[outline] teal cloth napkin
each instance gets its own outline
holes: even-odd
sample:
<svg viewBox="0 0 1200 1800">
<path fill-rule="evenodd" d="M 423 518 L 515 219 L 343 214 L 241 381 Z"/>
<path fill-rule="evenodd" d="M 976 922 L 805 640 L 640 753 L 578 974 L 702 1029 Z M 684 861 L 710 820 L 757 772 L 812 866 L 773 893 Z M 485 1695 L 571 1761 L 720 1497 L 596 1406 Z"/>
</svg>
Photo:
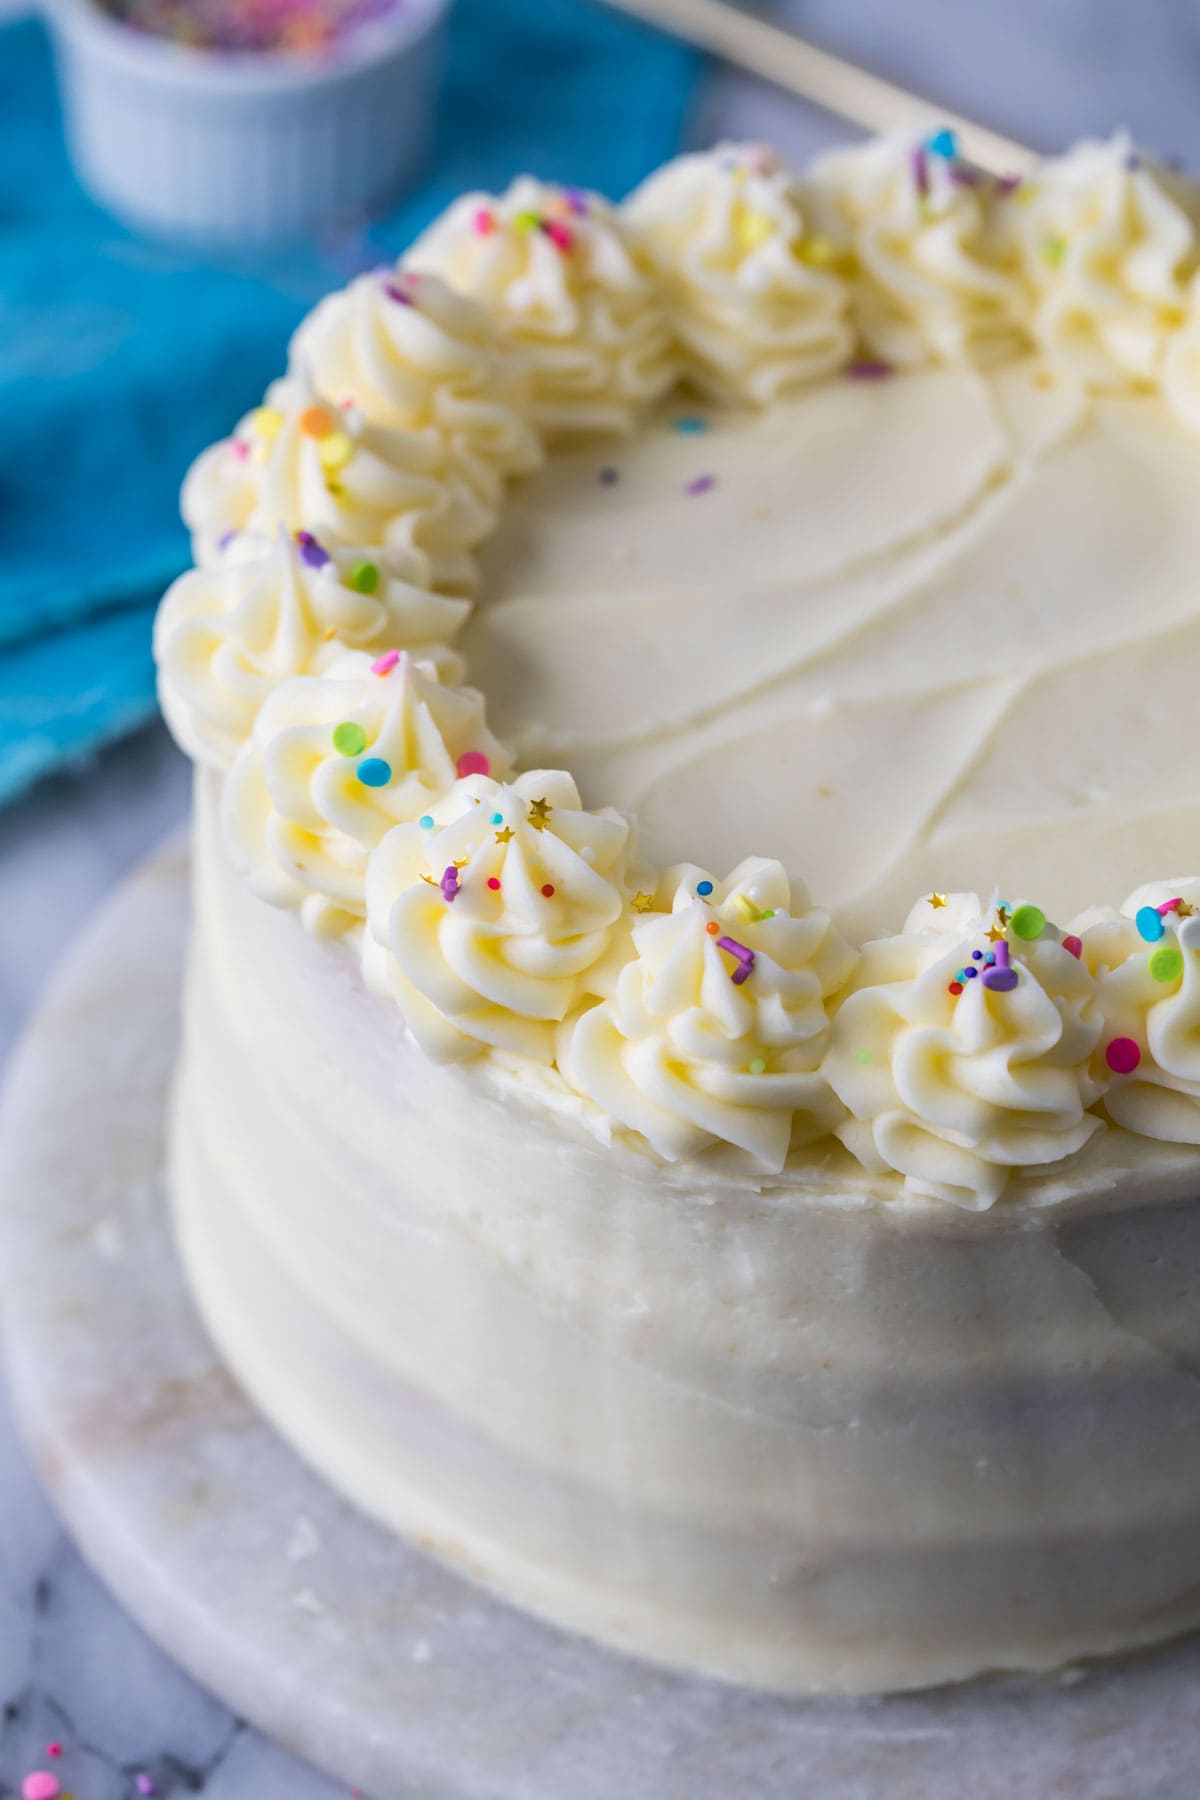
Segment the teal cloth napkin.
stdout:
<svg viewBox="0 0 1200 1800">
<path fill-rule="evenodd" d="M 427 181 L 387 218 L 267 260 L 215 263 L 133 237 L 90 203 L 73 180 L 64 150 L 48 44 L 40 24 L 25 21 L 0 28 L 0 390 L 5 446 L 0 462 L 0 804 L 49 769 L 81 757 L 150 717 L 155 705 L 149 647 L 153 609 L 164 588 L 189 560 L 178 512 L 179 482 L 196 452 L 228 431 L 282 367 L 288 336 L 320 294 L 399 250 L 448 202 L 468 187 L 498 188 L 523 169 L 618 196 L 678 147 L 697 65 L 689 52 L 586 0 L 459 0 L 452 22 L 437 141 Z"/>
</svg>

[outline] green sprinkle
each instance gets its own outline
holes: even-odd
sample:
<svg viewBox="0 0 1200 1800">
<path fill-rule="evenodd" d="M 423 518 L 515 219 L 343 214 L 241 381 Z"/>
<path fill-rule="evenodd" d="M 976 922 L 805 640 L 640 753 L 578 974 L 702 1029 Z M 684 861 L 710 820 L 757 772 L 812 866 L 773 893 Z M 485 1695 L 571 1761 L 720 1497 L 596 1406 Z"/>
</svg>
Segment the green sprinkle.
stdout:
<svg viewBox="0 0 1200 1800">
<path fill-rule="evenodd" d="M 1017 937 L 1027 941 L 1033 941 L 1041 936 L 1045 930 L 1047 921 L 1044 912 L 1036 906 L 1026 904 L 1018 907 L 1011 917 L 1011 928 Z"/>
<path fill-rule="evenodd" d="M 519 213 L 514 217 L 513 223 L 516 229 L 527 232 L 539 228 L 541 222 L 540 215 L 535 211 L 526 210 Z"/>
<path fill-rule="evenodd" d="M 1183 970 L 1183 954 L 1176 946 L 1163 945 L 1151 952 L 1149 959 L 1149 971 L 1153 979 L 1160 982 L 1173 981 L 1181 975 Z"/>
<path fill-rule="evenodd" d="M 773 918 L 777 915 L 775 909 L 766 909 L 759 914 L 760 921 L 765 921 Z"/>
<path fill-rule="evenodd" d="M 354 756 L 360 754 L 366 745 L 366 735 L 361 725 L 353 721 L 344 721 L 336 725 L 332 733 L 333 746 L 341 755 Z"/>
<path fill-rule="evenodd" d="M 861 1049 L 856 1054 L 856 1061 L 861 1065 L 865 1065 L 870 1064 L 873 1060 L 872 1054 L 869 1050 Z"/>
<path fill-rule="evenodd" d="M 379 571 L 376 565 L 368 561 L 363 561 L 356 564 L 350 573 L 349 584 L 355 591 L 365 594 L 370 594 L 376 591 L 379 581 Z"/>
<path fill-rule="evenodd" d="M 759 1075 L 765 1072 L 766 1067 L 766 1063 L 764 1059 L 760 1057 L 755 1057 L 749 1064 L 749 1072 L 754 1075 Z"/>
<path fill-rule="evenodd" d="M 1041 255 L 1043 260 L 1050 268 L 1055 269 L 1060 266 L 1066 251 L 1066 241 L 1060 237 L 1053 237 L 1045 240 L 1041 246 Z"/>
</svg>

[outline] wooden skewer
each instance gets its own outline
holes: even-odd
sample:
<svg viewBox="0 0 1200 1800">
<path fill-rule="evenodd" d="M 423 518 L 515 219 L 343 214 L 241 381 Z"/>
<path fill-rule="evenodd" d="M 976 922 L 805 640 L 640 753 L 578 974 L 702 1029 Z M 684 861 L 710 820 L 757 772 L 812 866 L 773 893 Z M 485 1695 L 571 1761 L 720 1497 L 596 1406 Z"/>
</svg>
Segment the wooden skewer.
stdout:
<svg viewBox="0 0 1200 1800">
<path fill-rule="evenodd" d="M 608 0 L 609 4 L 775 84 L 873 133 L 909 126 L 946 127 L 955 132 L 964 157 L 997 173 L 1024 174 L 1037 159 L 1033 150 L 819 48 L 768 21 L 743 12 L 723 0 Z"/>
</svg>

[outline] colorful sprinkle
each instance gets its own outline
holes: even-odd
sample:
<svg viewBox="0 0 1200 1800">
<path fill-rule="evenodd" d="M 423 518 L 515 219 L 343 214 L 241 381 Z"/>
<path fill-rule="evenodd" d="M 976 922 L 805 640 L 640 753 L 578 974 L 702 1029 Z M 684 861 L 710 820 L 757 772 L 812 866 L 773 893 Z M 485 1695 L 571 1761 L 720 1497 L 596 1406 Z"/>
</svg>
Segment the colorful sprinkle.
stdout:
<svg viewBox="0 0 1200 1800">
<path fill-rule="evenodd" d="M 346 432 L 334 431 L 320 438 L 318 455 L 323 468 L 328 472 L 335 473 L 344 468 L 354 455 L 355 445 L 353 440 Z"/>
<path fill-rule="evenodd" d="M 514 228 L 520 231 L 527 232 L 537 229 L 541 223 L 540 216 L 537 212 L 527 210 L 516 214 L 513 220 Z"/>
<path fill-rule="evenodd" d="M 57 1741 L 52 1741 L 46 1745 L 46 1753 L 52 1758 L 60 1758 L 64 1753 L 62 1744 Z"/>
<path fill-rule="evenodd" d="M 365 749 L 367 741 L 365 731 L 359 723 L 352 721 L 343 721 L 334 727 L 332 734 L 333 747 L 343 756 L 358 756 Z"/>
<path fill-rule="evenodd" d="M 910 165 L 913 181 L 919 193 L 923 196 L 927 195 L 929 188 L 927 156 L 923 146 L 914 146 L 910 154 Z"/>
<path fill-rule="evenodd" d="M 486 884 L 489 890 L 494 891 L 499 891 L 501 887 L 501 883 L 499 878 L 494 876 L 488 878 Z"/>
<path fill-rule="evenodd" d="M 851 380 L 870 381 L 888 378 L 894 373 L 894 365 L 882 359 L 860 358 L 849 363 L 845 371 L 846 377 Z"/>
<path fill-rule="evenodd" d="M 1011 917 L 1011 928 L 1016 936 L 1026 941 L 1033 941 L 1039 938 L 1045 930 L 1047 921 L 1044 912 L 1036 906 L 1026 904 L 1018 907 Z"/>
<path fill-rule="evenodd" d="M 950 128 L 942 128 L 927 139 L 926 148 L 934 155 L 946 160 L 956 159 L 959 154 L 958 141 L 955 133 Z"/>
<path fill-rule="evenodd" d="M 60 1791 L 60 1785 L 57 1778 L 51 1772 L 39 1770 L 30 1773 L 25 1776 L 22 1783 L 22 1794 L 25 1800 L 54 1800 Z"/>
<path fill-rule="evenodd" d="M 1062 947 L 1078 960 L 1082 958 L 1083 943 L 1081 938 L 1073 934 L 1068 934 L 1062 938 Z"/>
<path fill-rule="evenodd" d="M 541 886 L 540 892 L 542 896 L 547 899 L 553 897 L 556 891 L 554 885 L 550 883 L 546 883 Z"/>
<path fill-rule="evenodd" d="M 497 221 L 494 214 L 487 208 L 480 208 L 475 211 L 472 220 L 472 226 L 477 235 L 487 236 L 495 233 Z"/>
<path fill-rule="evenodd" d="M 974 950 L 972 953 L 972 960 L 978 962 L 983 960 L 983 952 L 979 950 Z"/>
<path fill-rule="evenodd" d="M 759 1057 L 752 1059 L 748 1066 L 750 1073 L 754 1075 L 760 1075 L 766 1071 L 766 1064 L 765 1059 Z"/>
<path fill-rule="evenodd" d="M 433 828 L 435 821 L 431 815 L 425 814 L 418 821 L 419 827 L 424 830 L 429 830 Z"/>
<path fill-rule="evenodd" d="M 400 652 L 394 648 L 382 654 L 371 663 L 371 672 L 378 676 L 385 676 L 395 668 L 400 659 Z"/>
<path fill-rule="evenodd" d="M 708 934 L 715 936 L 720 932 L 721 928 L 719 924 L 716 920 L 709 920 L 705 927 Z"/>
<path fill-rule="evenodd" d="M 966 966 L 960 973 L 960 977 L 964 980 L 972 980 L 978 978 L 980 971 L 973 966 Z"/>
<path fill-rule="evenodd" d="M 563 198 L 570 212 L 578 216 L 586 216 L 589 211 L 589 205 L 586 193 L 582 189 L 575 187 L 569 187 L 563 190 Z"/>
<path fill-rule="evenodd" d="M 611 466 L 605 466 L 599 470 L 599 480 L 602 485 L 609 486 L 615 485 L 619 480 L 619 470 Z"/>
<path fill-rule="evenodd" d="M 553 811 L 553 807 L 544 796 L 530 801 L 529 822 L 533 829 L 540 831 L 545 829 Z"/>
<path fill-rule="evenodd" d="M 770 215 L 754 210 L 740 211 L 737 219 L 736 232 L 739 248 L 749 251 L 759 247 L 770 239 L 775 227 Z"/>
<path fill-rule="evenodd" d="M 861 1049 L 856 1054 L 856 1062 L 861 1065 L 869 1065 L 873 1060 L 872 1054 L 869 1050 Z"/>
<path fill-rule="evenodd" d="M 456 773 L 461 778 L 476 775 L 488 776 L 490 769 L 490 759 L 484 752 L 472 749 L 459 755 L 456 762 Z"/>
<path fill-rule="evenodd" d="M 634 894 L 631 903 L 633 910 L 639 914 L 646 914 L 653 909 L 654 895 L 650 893 L 639 891 Z"/>
<path fill-rule="evenodd" d="M 718 939 L 717 947 L 736 958 L 739 966 L 732 972 L 733 985 L 741 986 L 752 975 L 756 961 L 756 955 L 754 951 L 727 936 Z"/>
<path fill-rule="evenodd" d="M 1162 916 L 1156 907 L 1147 905 L 1139 909 L 1135 917 L 1135 922 L 1138 932 L 1145 941 L 1153 943 L 1158 941 L 1164 936 L 1165 928 Z"/>
<path fill-rule="evenodd" d="M 334 420 L 325 408 L 318 406 L 312 406 L 305 409 L 299 416 L 298 425 L 302 434 L 318 439 L 324 438 L 335 429 Z"/>
<path fill-rule="evenodd" d="M 392 769 L 390 764 L 382 758 L 373 757 L 366 759 L 357 766 L 357 779 L 364 785 L 370 788 L 381 788 L 389 784 L 392 778 Z"/>
<path fill-rule="evenodd" d="M 301 561 L 307 566 L 316 569 L 326 566 L 331 560 L 329 554 L 311 533 L 299 530 L 296 534 Z"/>
<path fill-rule="evenodd" d="M 994 964 L 982 978 L 984 986 L 992 991 L 1006 992 L 1016 988 L 1018 981 L 1017 972 L 1010 967 L 1008 943 L 1001 939 L 997 941 L 994 956 L 986 959 Z"/>
<path fill-rule="evenodd" d="M 444 869 L 439 884 L 444 900 L 449 903 L 455 899 L 461 888 L 457 867 L 452 863 Z"/>
<path fill-rule="evenodd" d="M 502 825 L 504 821 L 504 815 L 500 812 L 493 812 L 490 818 L 491 825 Z"/>
<path fill-rule="evenodd" d="M 673 421 L 673 430 L 678 434 L 688 436 L 704 434 L 709 428 L 707 420 L 699 415 L 685 415 L 677 418 Z"/>
<path fill-rule="evenodd" d="M 685 484 L 684 492 L 689 496 L 695 497 L 705 494 L 715 487 L 717 479 L 714 475 L 707 473 L 694 477 Z"/>
<path fill-rule="evenodd" d="M 279 410 L 269 407 L 260 407 L 251 414 L 250 423 L 252 429 L 259 438 L 270 443 L 278 434 L 284 423 L 284 416 Z"/>
<path fill-rule="evenodd" d="M 703 880 L 697 884 L 696 891 L 697 895 L 703 898 L 710 896 L 714 890 L 714 883 L 710 880 Z"/>
<path fill-rule="evenodd" d="M 153 1795 L 156 1791 L 155 1784 L 149 1773 L 142 1771 L 135 1778 L 135 1785 L 138 1793 L 144 1796 Z"/>
<path fill-rule="evenodd" d="M 574 247 L 574 237 L 569 227 L 562 220 L 552 219 L 542 219 L 540 228 L 560 252 L 566 254 Z"/>
<path fill-rule="evenodd" d="M 1175 946 L 1163 945 L 1151 952 L 1148 963 L 1149 971 L 1153 979 L 1160 982 L 1168 982 L 1177 979 L 1182 973 L 1184 964 L 1182 952 Z"/>
<path fill-rule="evenodd" d="M 404 287 L 394 282 L 387 282 L 384 287 L 384 294 L 394 302 L 409 307 L 414 306 L 415 302 L 411 293 Z"/>
<path fill-rule="evenodd" d="M 1040 252 L 1042 259 L 1050 269 L 1056 269 L 1061 265 L 1066 251 L 1066 241 L 1060 237 L 1047 238 L 1042 244 Z"/>
<path fill-rule="evenodd" d="M 1105 1050 L 1105 1059 L 1110 1069 L 1121 1075 L 1132 1073 L 1138 1066 L 1141 1060 L 1141 1051 L 1135 1040 L 1127 1037 L 1116 1037 L 1109 1042 Z"/>
<path fill-rule="evenodd" d="M 963 982 L 955 980 L 948 984 L 948 990 L 950 994 L 956 997 L 962 994 L 964 990 Z"/>
</svg>

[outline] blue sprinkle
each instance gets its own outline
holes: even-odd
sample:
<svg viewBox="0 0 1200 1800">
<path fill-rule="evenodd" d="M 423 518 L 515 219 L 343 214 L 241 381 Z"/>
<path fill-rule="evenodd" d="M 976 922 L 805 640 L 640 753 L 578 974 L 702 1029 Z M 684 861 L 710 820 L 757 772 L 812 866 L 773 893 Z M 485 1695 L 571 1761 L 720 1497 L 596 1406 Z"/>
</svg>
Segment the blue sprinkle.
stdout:
<svg viewBox="0 0 1200 1800">
<path fill-rule="evenodd" d="M 1164 936 L 1165 930 L 1163 919 L 1156 908 L 1152 906 L 1144 906 L 1138 910 L 1135 921 L 1138 932 L 1143 939 L 1149 942 L 1157 942 Z"/>
<path fill-rule="evenodd" d="M 682 435 L 699 435 L 705 433 L 708 429 L 708 421 L 701 417 L 692 415 L 679 417 L 674 422 L 673 430 Z"/>
<path fill-rule="evenodd" d="M 977 962 L 983 960 L 983 952 L 979 950 L 972 951 L 972 959 Z"/>
<path fill-rule="evenodd" d="M 961 973 L 963 979 L 967 980 L 977 978 L 979 971 L 974 967 L 965 967 Z"/>
<path fill-rule="evenodd" d="M 986 966 L 994 966 L 996 960 L 994 952 L 990 952 L 985 956 L 984 961 Z"/>
<path fill-rule="evenodd" d="M 427 830 L 433 828 L 434 824 L 434 818 L 430 815 L 426 814 L 421 817 L 418 822 L 420 828 Z"/>
<path fill-rule="evenodd" d="M 698 883 L 696 891 L 698 896 L 705 897 L 711 895 L 714 890 L 714 885 L 712 881 L 706 880 Z"/>
<path fill-rule="evenodd" d="M 504 819 L 503 813 L 499 812 L 494 812 L 491 816 L 491 823 L 498 826 L 503 825 Z"/>
<path fill-rule="evenodd" d="M 364 760 L 357 765 L 357 777 L 362 784 L 370 788 L 380 788 L 389 784 L 392 778 L 392 769 L 389 763 L 381 758 L 372 757 Z"/>
<path fill-rule="evenodd" d="M 959 152 L 956 134 L 948 128 L 943 128 L 931 136 L 927 141 L 927 149 L 935 155 L 951 161 L 958 157 Z"/>
</svg>

